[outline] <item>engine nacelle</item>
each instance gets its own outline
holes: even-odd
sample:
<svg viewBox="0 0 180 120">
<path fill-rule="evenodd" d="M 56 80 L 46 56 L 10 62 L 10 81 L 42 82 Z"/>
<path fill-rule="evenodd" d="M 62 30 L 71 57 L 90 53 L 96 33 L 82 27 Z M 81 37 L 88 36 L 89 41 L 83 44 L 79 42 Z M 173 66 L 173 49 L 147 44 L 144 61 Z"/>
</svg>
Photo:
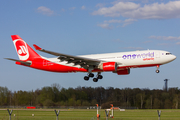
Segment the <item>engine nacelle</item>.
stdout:
<svg viewBox="0 0 180 120">
<path fill-rule="evenodd" d="M 104 71 L 117 71 L 117 63 L 115 62 L 107 62 L 105 63 L 99 63 L 101 64 L 97 67 L 100 69 Z"/>
<path fill-rule="evenodd" d="M 130 69 L 125 69 L 123 70 L 118 70 L 117 73 L 119 75 L 126 75 L 130 74 Z"/>
</svg>

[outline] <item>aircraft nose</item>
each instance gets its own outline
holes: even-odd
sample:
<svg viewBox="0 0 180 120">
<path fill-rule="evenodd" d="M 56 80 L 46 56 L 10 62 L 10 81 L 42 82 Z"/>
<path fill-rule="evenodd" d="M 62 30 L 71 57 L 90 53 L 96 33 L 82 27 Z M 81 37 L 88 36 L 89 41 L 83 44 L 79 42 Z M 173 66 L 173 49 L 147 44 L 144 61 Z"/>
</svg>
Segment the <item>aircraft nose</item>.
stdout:
<svg viewBox="0 0 180 120">
<path fill-rule="evenodd" d="M 172 57 L 174 61 L 176 58 L 176 56 L 174 55 Z"/>
</svg>

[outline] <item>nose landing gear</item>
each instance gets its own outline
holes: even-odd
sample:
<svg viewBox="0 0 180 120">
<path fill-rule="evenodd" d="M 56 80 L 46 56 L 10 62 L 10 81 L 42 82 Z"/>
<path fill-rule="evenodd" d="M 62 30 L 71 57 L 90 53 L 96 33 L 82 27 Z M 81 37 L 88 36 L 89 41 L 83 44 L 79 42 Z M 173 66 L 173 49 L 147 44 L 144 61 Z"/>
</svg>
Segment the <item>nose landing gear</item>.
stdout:
<svg viewBox="0 0 180 120">
<path fill-rule="evenodd" d="M 160 72 L 159 69 L 160 66 L 159 65 L 155 66 L 157 67 L 156 73 L 159 73 Z"/>
</svg>

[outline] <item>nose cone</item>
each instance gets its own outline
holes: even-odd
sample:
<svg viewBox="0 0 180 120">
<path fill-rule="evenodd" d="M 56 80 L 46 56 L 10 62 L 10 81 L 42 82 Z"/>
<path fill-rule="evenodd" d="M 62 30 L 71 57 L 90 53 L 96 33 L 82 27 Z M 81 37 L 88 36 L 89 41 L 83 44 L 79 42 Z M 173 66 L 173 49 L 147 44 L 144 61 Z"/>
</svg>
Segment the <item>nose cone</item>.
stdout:
<svg viewBox="0 0 180 120">
<path fill-rule="evenodd" d="M 172 55 L 172 61 L 176 59 L 176 56 L 174 55 Z"/>
<path fill-rule="evenodd" d="M 165 63 L 167 63 L 171 62 L 176 59 L 176 56 L 174 55 L 167 55 L 166 58 L 165 62 L 166 61 Z"/>
</svg>

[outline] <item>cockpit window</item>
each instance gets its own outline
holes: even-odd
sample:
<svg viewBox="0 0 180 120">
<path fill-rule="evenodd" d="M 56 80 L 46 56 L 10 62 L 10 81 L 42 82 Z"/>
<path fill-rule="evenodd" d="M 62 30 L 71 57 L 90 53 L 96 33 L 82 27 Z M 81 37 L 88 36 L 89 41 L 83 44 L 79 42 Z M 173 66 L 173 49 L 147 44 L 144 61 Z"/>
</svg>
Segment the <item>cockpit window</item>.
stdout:
<svg viewBox="0 0 180 120">
<path fill-rule="evenodd" d="M 166 55 L 172 55 L 172 53 L 166 53 Z"/>
</svg>

